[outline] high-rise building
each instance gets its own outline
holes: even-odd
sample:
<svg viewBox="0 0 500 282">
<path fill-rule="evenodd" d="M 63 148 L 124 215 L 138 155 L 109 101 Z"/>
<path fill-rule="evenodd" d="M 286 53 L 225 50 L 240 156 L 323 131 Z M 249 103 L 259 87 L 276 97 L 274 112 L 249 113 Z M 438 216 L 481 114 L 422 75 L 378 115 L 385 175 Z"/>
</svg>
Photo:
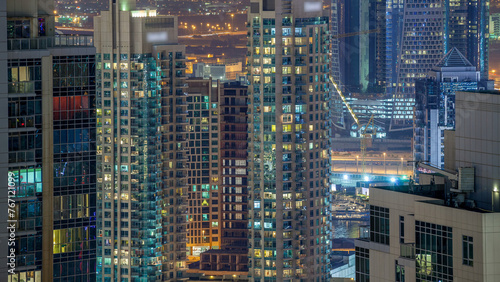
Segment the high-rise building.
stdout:
<svg viewBox="0 0 500 282">
<path fill-rule="evenodd" d="M 480 72 L 482 80 L 488 80 L 489 43 L 490 22 L 489 5 L 490 0 L 445 0 L 443 3 L 445 7 L 444 33 L 445 53 L 453 48 L 457 48 L 476 68 Z"/>
<path fill-rule="evenodd" d="M 248 87 L 238 82 L 224 84 L 221 92 L 220 103 L 220 153 L 222 177 L 220 192 L 221 228 L 221 247 L 225 250 L 234 250 L 247 254 L 248 250 L 248 197 L 249 193 L 248 186 L 248 164 L 247 160 L 248 132 L 247 95 Z"/>
<path fill-rule="evenodd" d="M 237 82 L 221 84 L 217 81 L 190 79 L 188 103 L 190 103 L 190 116 L 201 110 L 201 127 L 203 139 L 203 131 L 209 130 L 211 135 L 198 143 L 195 135 L 189 139 L 192 154 L 190 157 L 193 163 L 198 163 L 196 157 L 202 153 L 201 167 L 203 168 L 203 156 L 210 157 L 211 162 L 210 166 L 206 165 L 205 169 L 211 169 L 211 177 L 218 177 L 218 182 L 211 182 L 211 188 L 208 192 L 197 189 L 198 193 L 191 191 L 192 199 L 190 205 L 190 224 L 195 226 L 189 231 L 193 241 L 200 237 L 197 244 L 193 244 L 197 249 L 195 255 L 199 255 L 200 249 L 209 251 L 201 252 L 199 269 L 193 271 L 198 273 L 210 271 L 210 275 L 246 275 L 248 268 L 248 224 L 247 135 L 247 86 Z M 205 225 L 201 232 L 195 233 L 199 229 L 196 224 L 201 210 L 201 226 Z M 192 118 L 194 126 L 189 130 L 199 130 L 196 116 Z M 211 113 L 209 118 L 203 118 L 206 107 Z M 204 97 L 208 97 L 209 102 L 204 102 Z M 192 150 L 201 146 L 201 150 Z M 190 97 L 194 97 L 191 104 Z M 202 184 L 201 189 L 207 187 Z M 207 146 L 212 148 L 204 150 Z M 201 199 L 199 204 L 196 199 Z M 191 177 L 192 181 L 197 177 Z M 197 194 L 202 196 L 193 196 Z"/>
<path fill-rule="evenodd" d="M 110 1 L 110 10 L 102 12 L 100 16 L 95 18 L 95 43 L 97 50 L 97 77 L 98 137 L 97 141 L 98 161 L 98 232 L 98 281 L 120 280 L 141 281 L 175 280 L 182 276 L 186 258 L 187 194 L 187 116 L 185 72 L 185 47 L 177 43 L 177 18 L 170 16 L 157 16 L 155 10 L 135 10 L 135 0 Z"/>
<path fill-rule="evenodd" d="M 220 178 L 220 156 L 219 147 L 220 129 L 219 98 L 221 89 L 220 80 L 194 78 L 187 80 L 189 94 L 187 98 L 189 126 L 188 131 L 188 179 L 189 211 L 187 245 L 190 249 L 190 255 L 197 256 L 202 252 L 212 249 L 220 249 L 221 239 L 221 211 L 219 201 L 221 179 Z"/>
<path fill-rule="evenodd" d="M 345 90 L 345 92 L 351 91 L 360 92 L 364 92 L 376 85 L 376 62 L 377 41 L 379 34 L 376 30 L 377 28 L 377 6 L 379 1 L 371 0 L 368 1 L 360 0 L 353 1 L 349 0 L 338 0 L 338 24 L 340 48 L 340 65 L 341 79 L 340 84 Z"/>
<path fill-rule="evenodd" d="M 495 281 L 500 279 L 496 266 L 500 256 L 492 247 L 500 243 L 496 225 L 500 219 L 500 194 L 497 188 L 500 182 L 498 170 L 500 155 L 497 149 L 500 144 L 497 137 L 500 127 L 500 93 L 493 91 L 481 93 L 457 91 L 456 96 L 456 130 L 445 132 L 445 170 L 419 163 L 418 166 L 433 172 L 429 174 L 421 174 L 418 186 L 411 181 L 406 185 L 370 188 L 370 223 L 369 230 L 362 227 L 361 239 L 355 241 L 356 261 L 356 281 Z"/>
<path fill-rule="evenodd" d="M 412 125 L 414 100 L 415 80 L 419 78 L 424 78 L 426 74 L 443 56 L 444 36 L 444 10 L 442 0 L 420 0 L 418 1 L 404 1 L 403 5 L 402 26 L 400 30 L 399 48 L 391 50 L 394 52 L 398 52 L 396 69 L 397 71 L 397 80 L 394 95 L 394 104 L 393 119 L 391 125 L 391 130 L 406 129 L 411 129 Z"/>
<path fill-rule="evenodd" d="M 494 13 L 496 14 L 491 14 L 490 17 L 489 30 L 490 38 L 496 40 L 500 39 L 500 13 Z"/>
<path fill-rule="evenodd" d="M 380 28 L 378 39 L 380 48 L 377 49 L 377 58 L 379 74 L 377 80 L 386 88 L 387 93 L 394 94 L 396 90 L 398 76 L 397 75 L 397 68 L 399 52 L 398 51 L 401 46 L 401 41 L 403 22 L 404 8 L 405 0 L 398 0 L 394 1 L 384 0 L 377 7 L 377 28 Z"/>
<path fill-rule="evenodd" d="M 249 230 L 249 276 L 251 281 L 303 279 L 321 281 L 329 280 L 330 225 L 326 213 L 329 176 L 329 55 L 329 13 L 323 9 L 322 1 L 289 1 L 251 0 L 248 16 L 249 46 L 248 50 L 249 107 Z"/>
<path fill-rule="evenodd" d="M 7 107 L 8 157 L 2 160 L 8 161 L 9 190 L 10 200 L 15 200 L 14 206 L 8 214 L 15 226 L 14 235 L 15 271 L 9 275 L 9 281 L 87 281 L 96 279 L 96 117 L 95 53 L 91 37 L 56 36 L 54 26 L 54 1 L 31 0 L 19 2 L 7 1 L 7 20 L 3 26 L 7 33 L 7 61 L 8 94 L 4 95 Z"/>
<path fill-rule="evenodd" d="M 8 210 L 8 189 L 10 185 L 8 185 L 9 164 L 8 157 L 8 118 L 8 98 L 7 67 L 7 29 L 1 29 L 0 32 L 0 181 L 5 184 L 0 186 L 0 207 L 4 210 Z M 4 243 L 0 248 L 0 252 L 7 254 L 0 258 L 0 279 L 7 281 L 9 273 L 8 270 L 9 269 L 7 256 L 12 256 L 8 251 L 8 243 Z M 0 218 L 0 238 L 8 238 L 10 235 L 7 226 L 8 214 L 5 212 Z M 6 26 L 7 18 L 7 4 L 4 0 L 0 5 L 0 26 Z"/>
<path fill-rule="evenodd" d="M 455 127 L 455 99 L 456 91 L 476 91 L 481 85 L 480 72 L 471 64 L 457 48 L 452 48 L 442 59 L 428 74 L 428 78 L 416 80 L 416 96 L 414 130 L 414 160 L 419 161 L 427 161 L 434 166 L 440 168 L 444 168 L 444 130 L 453 130 Z"/>
</svg>

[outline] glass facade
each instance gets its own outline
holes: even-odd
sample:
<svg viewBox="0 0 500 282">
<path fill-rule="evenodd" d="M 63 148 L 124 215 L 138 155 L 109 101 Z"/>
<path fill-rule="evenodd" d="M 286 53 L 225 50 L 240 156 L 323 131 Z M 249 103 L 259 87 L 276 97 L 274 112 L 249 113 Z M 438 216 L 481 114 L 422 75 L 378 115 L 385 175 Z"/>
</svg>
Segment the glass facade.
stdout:
<svg viewBox="0 0 500 282">
<path fill-rule="evenodd" d="M 490 0 L 472 0 L 468 1 L 458 0 L 444 0 L 445 10 L 445 34 L 448 35 L 444 37 L 445 49 L 445 53 L 455 47 L 480 71 L 482 80 L 488 80 L 489 43 L 490 5 Z"/>
<path fill-rule="evenodd" d="M 54 281 L 75 280 L 87 281 L 95 279 L 96 263 L 96 132 L 95 89 L 95 56 L 62 56 L 53 58 L 53 142 L 54 146 L 53 177 L 53 192 L 54 220 L 53 241 L 54 265 L 53 269 Z"/>
<path fill-rule="evenodd" d="M 95 190 L 96 177 L 95 156 L 95 91 L 94 54 L 87 49 L 70 48 L 66 50 L 67 55 L 62 56 L 55 50 L 42 50 L 47 54 L 42 58 L 32 59 L 32 55 L 28 50 L 25 58 L 12 59 L 8 61 L 8 86 L 9 170 L 15 183 L 16 197 L 15 218 L 18 222 L 15 245 L 17 258 L 16 273 L 10 277 L 22 281 L 41 281 L 43 277 L 50 277 L 53 281 L 72 280 L 95 280 L 96 263 L 95 242 L 96 237 Z M 18 38 L 30 33 L 30 27 L 25 24 L 31 20 L 12 20 L 9 24 L 12 32 L 8 38 Z M 42 258 L 46 256 L 51 258 L 50 269 L 44 268 Z M 53 114 L 42 114 L 51 109 Z M 43 240 L 54 243 L 44 245 Z M 48 89 L 41 86 L 45 84 L 50 85 Z"/>
<path fill-rule="evenodd" d="M 416 258 L 416 281 L 441 281 L 445 282 L 449 281 L 453 281 L 453 247 L 452 228 L 446 226 L 420 221 L 415 221 L 415 236 L 416 242 L 415 246 Z"/>
<path fill-rule="evenodd" d="M 356 274 L 355 281 L 365 282 L 369 282 L 370 273 L 369 254 L 369 249 L 359 247 L 355 247 L 355 256 L 356 260 L 355 262 Z"/>
<path fill-rule="evenodd" d="M 380 243 L 385 245 L 389 245 L 390 230 L 389 225 L 390 227 L 389 216 L 389 209 L 381 207 L 370 205 L 370 241 L 373 242 Z"/>
</svg>

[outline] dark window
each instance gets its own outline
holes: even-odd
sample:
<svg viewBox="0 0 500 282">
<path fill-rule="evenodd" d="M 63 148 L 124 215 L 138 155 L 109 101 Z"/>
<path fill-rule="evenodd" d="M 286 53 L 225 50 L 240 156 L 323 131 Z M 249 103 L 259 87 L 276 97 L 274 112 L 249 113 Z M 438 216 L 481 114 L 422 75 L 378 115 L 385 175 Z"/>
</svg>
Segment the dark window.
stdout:
<svg viewBox="0 0 500 282">
<path fill-rule="evenodd" d="M 263 11 L 274 11 L 275 9 L 275 0 L 264 0 L 263 3 Z"/>
<path fill-rule="evenodd" d="M 257 13 L 261 12 L 259 10 L 259 3 L 251 3 L 251 13 Z"/>
<path fill-rule="evenodd" d="M 467 236 L 463 236 L 462 242 L 463 250 L 463 263 L 464 265 L 473 266 L 473 237 Z"/>
<path fill-rule="evenodd" d="M 389 210 L 390 209 L 376 206 L 370 206 L 370 241 L 387 245 L 389 245 Z"/>
</svg>

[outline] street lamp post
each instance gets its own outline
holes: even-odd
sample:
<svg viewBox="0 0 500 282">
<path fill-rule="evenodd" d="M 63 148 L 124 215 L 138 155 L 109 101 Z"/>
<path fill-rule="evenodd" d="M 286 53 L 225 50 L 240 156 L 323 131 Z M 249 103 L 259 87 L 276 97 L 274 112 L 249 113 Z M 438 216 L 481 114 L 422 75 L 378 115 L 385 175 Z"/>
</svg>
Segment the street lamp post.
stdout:
<svg viewBox="0 0 500 282">
<path fill-rule="evenodd" d="M 234 14 L 231 14 L 231 17 L 232 21 L 231 26 L 232 26 L 230 31 L 233 31 L 234 29 Z"/>
<path fill-rule="evenodd" d="M 386 153 L 385 152 L 383 153 L 384 159 L 384 174 L 387 174 L 386 167 Z"/>
<path fill-rule="evenodd" d="M 403 174 L 404 167 L 403 166 L 403 158 L 401 158 L 401 174 Z"/>
<path fill-rule="evenodd" d="M 356 158 L 356 171 L 358 174 L 359 170 L 358 163 L 359 159 L 359 155 L 357 155 Z"/>
</svg>

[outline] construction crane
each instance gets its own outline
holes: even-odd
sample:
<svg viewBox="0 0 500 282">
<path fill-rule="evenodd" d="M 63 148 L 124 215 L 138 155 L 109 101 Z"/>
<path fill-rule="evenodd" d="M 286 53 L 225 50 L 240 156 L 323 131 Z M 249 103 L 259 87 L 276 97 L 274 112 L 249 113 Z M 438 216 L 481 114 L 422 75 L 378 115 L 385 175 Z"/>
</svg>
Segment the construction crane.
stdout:
<svg viewBox="0 0 500 282">
<path fill-rule="evenodd" d="M 357 125 L 359 130 L 361 130 L 360 138 L 361 136 L 360 145 L 362 160 L 362 173 L 364 174 L 366 169 L 365 164 L 366 148 L 371 146 L 371 142 L 374 135 L 376 135 L 376 127 L 374 123 L 374 114 L 372 114 L 368 122 L 363 129 L 363 127 L 355 113 L 347 101 L 345 97 L 335 81 L 331 75 L 330 80 L 332 84 L 341 98 Z M 371 132 L 368 130 L 371 124 L 372 129 Z"/>
<path fill-rule="evenodd" d="M 371 146 L 371 142 L 374 135 L 376 135 L 376 127 L 374 121 L 374 115 L 372 114 L 368 122 L 363 129 L 363 128 L 358 118 L 353 110 L 350 106 L 337 83 L 335 81 L 331 75 L 330 80 L 332 84 L 346 106 L 349 112 L 353 118 L 357 125 L 359 130 L 361 131 L 360 135 L 361 139 L 360 141 L 360 145 L 362 160 L 362 173 L 364 174 L 366 169 L 365 164 L 366 148 Z M 332 39 L 339 39 L 354 36 L 380 32 L 380 29 L 375 29 L 371 30 L 368 30 L 357 32 L 334 35 L 331 36 Z M 371 127 L 371 131 L 369 131 L 370 125 Z"/>
</svg>

